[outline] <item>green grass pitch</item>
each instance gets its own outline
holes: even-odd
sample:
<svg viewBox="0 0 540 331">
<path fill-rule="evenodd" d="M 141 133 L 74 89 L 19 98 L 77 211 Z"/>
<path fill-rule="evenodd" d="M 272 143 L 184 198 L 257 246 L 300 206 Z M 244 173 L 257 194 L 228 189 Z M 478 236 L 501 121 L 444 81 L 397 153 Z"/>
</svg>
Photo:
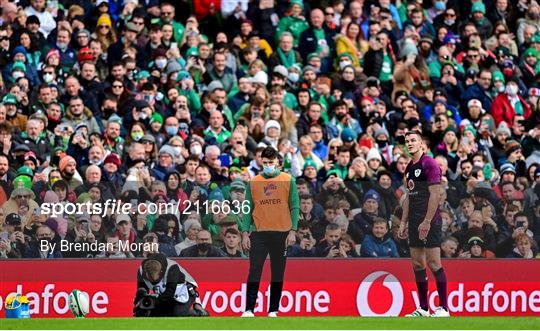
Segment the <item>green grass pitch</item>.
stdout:
<svg viewBox="0 0 540 331">
<path fill-rule="evenodd" d="M 72 318 L 56 319 L 40 319 L 12 320 L 0 319 L 0 329 L 5 330 L 40 329 L 61 329 L 65 330 L 90 329 L 132 329 L 163 330 L 167 329 L 200 330 L 280 330 L 342 330 L 383 329 L 387 330 L 412 329 L 416 330 L 453 329 L 479 330 L 484 329 L 517 329 L 540 330 L 540 317 L 462 317 L 440 318 L 371 318 L 349 317 L 296 317 L 260 318 L 242 319 L 238 317 L 229 318 L 221 317 L 211 317 L 209 318 L 100 318 L 76 319 Z"/>
</svg>

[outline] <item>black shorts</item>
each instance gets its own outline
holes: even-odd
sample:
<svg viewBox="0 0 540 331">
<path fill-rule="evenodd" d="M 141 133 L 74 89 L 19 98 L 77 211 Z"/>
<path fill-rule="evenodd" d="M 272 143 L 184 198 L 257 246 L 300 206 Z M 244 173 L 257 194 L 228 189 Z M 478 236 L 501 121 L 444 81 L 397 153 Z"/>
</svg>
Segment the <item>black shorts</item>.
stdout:
<svg viewBox="0 0 540 331">
<path fill-rule="evenodd" d="M 410 220 L 408 226 L 408 235 L 409 247 L 417 248 L 415 247 L 433 248 L 440 247 L 442 240 L 442 219 L 435 220 L 437 221 L 432 221 L 430 229 L 427 236 L 426 240 L 420 240 L 419 235 L 418 228 L 422 221 L 418 221 Z"/>
</svg>

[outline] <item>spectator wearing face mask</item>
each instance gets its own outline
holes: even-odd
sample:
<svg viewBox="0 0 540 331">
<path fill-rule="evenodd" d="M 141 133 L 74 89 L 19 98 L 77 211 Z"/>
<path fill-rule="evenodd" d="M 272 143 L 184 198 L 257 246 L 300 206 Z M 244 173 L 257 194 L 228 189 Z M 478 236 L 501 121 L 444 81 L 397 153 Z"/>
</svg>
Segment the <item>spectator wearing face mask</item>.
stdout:
<svg viewBox="0 0 540 331">
<path fill-rule="evenodd" d="M 491 112 L 494 118 L 497 127 L 501 122 L 505 122 L 509 127 L 513 125 L 513 118 L 517 115 L 524 116 L 526 119 L 530 117 L 532 113 L 531 107 L 523 97 L 519 93 L 519 79 L 516 77 L 511 77 L 506 80 L 506 87 L 504 92 L 499 93 L 493 102 Z"/>
</svg>

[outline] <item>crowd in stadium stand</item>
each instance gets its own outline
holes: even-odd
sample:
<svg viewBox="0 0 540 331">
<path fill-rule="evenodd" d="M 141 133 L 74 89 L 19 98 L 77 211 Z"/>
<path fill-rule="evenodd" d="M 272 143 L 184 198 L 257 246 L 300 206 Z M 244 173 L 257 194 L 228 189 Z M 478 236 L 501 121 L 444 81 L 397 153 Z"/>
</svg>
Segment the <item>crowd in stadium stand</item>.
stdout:
<svg viewBox="0 0 540 331">
<path fill-rule="evenodd" d="M 169 2 L 157 0 L 0 0 L 0 258 L 114 258 L 141 257 L 158 250 L 170 257 L 246 257 L 239 231 L 247 182 L 261 170 L 261 150 L 270 145 L 279 151 L 281 168 L 296 178 L 301 208 L 296 244 L 287 250 L 290 257 L 409 257 L 407 242 L 397 237 L 406 187 L 402 176 L 410 158 L 403 137 L 408 130 L 420 130 L 425 138 L 425 153 L 434 157 L 443 172 L 440 210 L 444 234 L 441 255 L 448 258 L 536 258 L 540 250 L 540 5 L 534 0 L 313 0 L 177 0 Z M 115 200 L 132 205 L 131 213 L 111 212 L 99 216 L 89 211 L 54 214 L 45 206 L 97 204 Z M 110 245 L 63 252 L 41 246 L 41 242 L 98 243 Z M 149 204 L 178 206 L 173 212 L 152 213 Z M 125 243 L 156 243 L 154 250 L 129 249 Z"/>
</svg>

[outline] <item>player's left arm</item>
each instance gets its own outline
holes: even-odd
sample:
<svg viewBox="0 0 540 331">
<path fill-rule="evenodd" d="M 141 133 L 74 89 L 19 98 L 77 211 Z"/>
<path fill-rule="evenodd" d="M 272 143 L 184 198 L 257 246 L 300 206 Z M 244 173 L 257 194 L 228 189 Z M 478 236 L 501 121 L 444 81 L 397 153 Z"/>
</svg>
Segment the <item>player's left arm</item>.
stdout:
<svg viewBox="0 0 540 331">
<path fill-rule="evenodd" d="M 434 159 L 430 159 L 425 164 L 427 172 L 427 177 L 429 194 L 428 205 L 424 221 L 431 223 L 439 206 L 440 198 L 440 193 L 442 188 L 441 181 L 441 171 L 438 165 Z"/>
<path fill-rule="evenodd" d="M 440 197 L 440 190 L 442 189 L 442 185 L 440 183 L 438 184 L 430 184 L 429 187 L 429 195 L 428 206 L 426 214 L 424 221 L 432 222 L 436 212 L 439 205 Z"/>
<path fill-rule="evenodd" d="M 299 212 L 300 208 L 299 195 L 297 189 L 296 182 L 295 178 L 291 176 L 288 202 L 289 204 L 289 208 L 291 212 L 291 230 L 296 231 L 297 229 L 299 218 Z"/>
<path fill-rule="evenodd" d="M 295 178 L 291 176 L 289 192 L 289 197 L 288 201 L 289 207 L 291 214 L 291 229 L 288 234 L 287 239 L 286 246 L 293 246 L 296 242 L 296 232 L 298 224 L 299 218 L 299 213 L 300 207 L 298 191 L 297 190 Z"/>
</svg>

